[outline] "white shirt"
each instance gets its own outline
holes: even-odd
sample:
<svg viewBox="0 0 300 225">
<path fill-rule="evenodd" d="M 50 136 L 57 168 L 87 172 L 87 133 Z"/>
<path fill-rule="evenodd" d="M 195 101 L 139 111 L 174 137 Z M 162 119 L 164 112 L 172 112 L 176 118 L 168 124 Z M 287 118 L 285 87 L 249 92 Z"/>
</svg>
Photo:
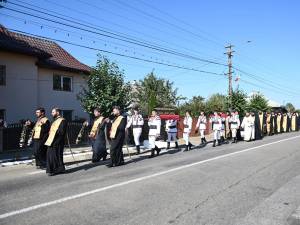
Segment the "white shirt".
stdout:
<svg viewBox="0 0 300 225">
<path fill-rule="evenodd" d="M 156 117 L 150 117 L 148 121 L 149 131 L 149 136 L 155 136 L 160 135 L 161 124 L 161 120 L 159 116 L 154 116 Z"/>
<path fill-rule="evenodd" d="M 184 125 L 184 133 L 190 133 L 192 128 L 192 117 L 190 116 L 186 116 L 184 119 L 183 123 Z"/>
</svg>

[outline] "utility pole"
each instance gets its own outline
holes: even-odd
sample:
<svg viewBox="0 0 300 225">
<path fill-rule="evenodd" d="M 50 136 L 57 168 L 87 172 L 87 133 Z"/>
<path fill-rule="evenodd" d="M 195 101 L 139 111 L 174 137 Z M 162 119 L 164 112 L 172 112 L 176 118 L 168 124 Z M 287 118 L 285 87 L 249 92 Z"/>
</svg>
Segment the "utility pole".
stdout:
<svg viewBox="0 0 300 225">
<path fill-rule="evenodd" d="M 231 49 L 235 46 L 231 45 L 226 46 L 227 52 L 225 53 L 228 57 L 228 94 L 230 102 L 230 106 L 231 104 L 231 100 L 233 88 L 232 87 L 232 61 L 233 53 L 236 52 Z"/>
</svg>

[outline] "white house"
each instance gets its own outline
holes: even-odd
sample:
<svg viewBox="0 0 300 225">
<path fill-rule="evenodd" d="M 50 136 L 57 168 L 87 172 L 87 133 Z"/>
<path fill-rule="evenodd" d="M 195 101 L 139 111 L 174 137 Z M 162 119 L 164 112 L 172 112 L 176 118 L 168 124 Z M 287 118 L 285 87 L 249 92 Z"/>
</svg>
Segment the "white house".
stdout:
<svg viewBox="0 0 300 225">
<path fill-rule="evenodd" d="M 57 44 L 54 42 L 9 31 L 4 27 L 0 25 L 0 118 L 4 118 L 9 123 L 17 122 L 21 119 L 34 118 L 34 112 L 37 107 L 43 107 L 47 110 L 47 115 L 50 116 L 50 111 L 52 107 L 56 106 L 62 109 L 65 119 L 72 120 L 79 118 L 88 118 L 88 114 L 84 113 L 79 101 L 77 99 L 77 95 L 86 84 L 86 78 L 92 69 L 77 60 Z"/>
</svg>

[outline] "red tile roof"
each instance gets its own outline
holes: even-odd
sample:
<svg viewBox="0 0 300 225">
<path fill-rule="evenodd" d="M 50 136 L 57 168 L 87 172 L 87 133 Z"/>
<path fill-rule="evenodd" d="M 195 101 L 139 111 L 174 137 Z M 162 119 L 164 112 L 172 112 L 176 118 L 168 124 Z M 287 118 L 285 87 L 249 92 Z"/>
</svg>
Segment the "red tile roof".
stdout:
<svg viewBox="0 0 300 225">
<path fill-rule="evenodd" d="M 90 67 L 80 62 L 71 55 L 56 43 L 55 42 L 18 33 L 9 31 L 4 27 L 0 25 L 0 49 L 38 57 L 37 65 L 40 67 L 49 68 L 67 71 L 88 74 L 90 73 L 91 69 Z"/>
</svg>

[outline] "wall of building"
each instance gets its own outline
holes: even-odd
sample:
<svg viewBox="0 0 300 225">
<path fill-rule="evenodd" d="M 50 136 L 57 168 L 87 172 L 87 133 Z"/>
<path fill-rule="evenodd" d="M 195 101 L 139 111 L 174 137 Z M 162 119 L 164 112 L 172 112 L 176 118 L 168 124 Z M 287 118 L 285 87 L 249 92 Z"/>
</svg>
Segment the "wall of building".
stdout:
<svg viewBox="0 0 300 225">
<path fill-rule="evenodd" d="M 38 70 L 35 64 L 37 58 L 19 54 L 0 51 L 0 65 L 6 65 L 6 86 L 0 86 L 0 109 L 6 109 L 6 122 L 11 123 L 16 122 L 21 119 L 32 118 L 32 114 L 37 104 L 37 94 L 38 84 L 37 80 L 38 74 Z"/>
<path fill-rule="evenodd" d="M 64 110 L 73 110 L 73 119 L 80 118 L 89 118 L 88 114 L 84 112 L 77 98 L 77 94 L 82 90 L 82 87 L 86 86 L 85 75 L 80 74 L 61 71 L 42 68 L 38 68 L 38 79 L 39 77 L 38 85 L 38 89 L 39 93 L 38 98 L 38 105 L 44 107 L 46 110 L 48 116 L 50 114 L 50 110 L 54 107 L 58 107 Z M 72 92 L 63 91 L 59 91 L 53 90 L 53 77 L 54 73 L 59 75 L 72 77 Z"/>
</svg>

